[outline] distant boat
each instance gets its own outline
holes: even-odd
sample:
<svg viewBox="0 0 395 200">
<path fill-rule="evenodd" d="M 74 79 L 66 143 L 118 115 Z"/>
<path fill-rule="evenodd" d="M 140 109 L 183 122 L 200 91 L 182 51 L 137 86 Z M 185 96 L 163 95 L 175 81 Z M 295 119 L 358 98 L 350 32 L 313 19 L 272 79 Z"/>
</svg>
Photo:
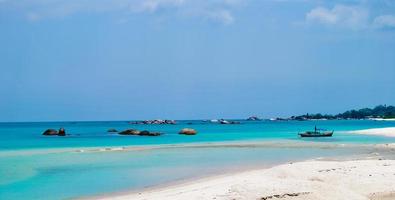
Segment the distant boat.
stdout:
<svg viewBox="0 0 395 200">
<path fill-rule="evenodd" d="M 314 131 L 307 131 L 303 133 L 299 133 L 298 135 L 300 135 L 302 137 L 331 137 L 333 135 L 334 131 L 327 131 L 323 129 L 317 129 L 316 125 Z"/>
</svg>

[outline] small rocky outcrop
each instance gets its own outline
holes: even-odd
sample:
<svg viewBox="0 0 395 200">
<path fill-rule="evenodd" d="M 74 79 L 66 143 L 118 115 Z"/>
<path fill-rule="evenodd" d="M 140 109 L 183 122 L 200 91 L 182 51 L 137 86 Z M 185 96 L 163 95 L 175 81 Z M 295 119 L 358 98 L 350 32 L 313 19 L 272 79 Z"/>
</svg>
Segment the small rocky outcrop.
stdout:
<svg viewBox="0 0 395 200">
<path fill-rule="evenodd" d="M 64 128 L 60 128 L 58 132 L 58 136 L 66 136 L 66 130 Z"/>
<path fill-rule="evenodd" d="M 146 130 L 143 131 L 141 131 L 140 134 L 137 135 L 142 136 L 159 136 L 162 134 L 158 132 L 150 132 Z"/>
<path fill-rule="evenodd" d="M 124 135 L 129 135 L 146 136 L 159 136 L 163 133 L 157 132 L 152 132 L 145 130 L 141 131 L 133 129 L 127 129 L 129 130 L 122 131 L 117 134 Z"/>
<path fill-rule="evenodd" d="M 174 120 L 165 120 L 158 119 L 154 120 L 150 120 L 138 121 L 129 122 L 129 124 L 147 124 L 145 125 L 149 124 L 147 125 L 156 124 L 172 124 L 172 125 L 176 124 L 176 121 Z"/>
<path fill-rule="evenodd" d="M 114 129 L 108 129 L 107 132 L 118 132 L 118 130 Z"/>
<path fill-rule="evenodd" d="M 122 131 L 117 134 L 124 135 L 139 135 L 140 133 L 140 131 L 138 130 L 132 129 L 129 129 Z"/>
<path fill-rule="evenodd" d="M 222 119 L 218 121 L 220 122 L 218 123 L 223 124 L 230 124 L 232 123 L 226 120 Z"/>
<path fill-rule="evenodd" d="M 42 135 L 49 136 L 53 136 L 58 135 L 58 131 L 54 129 L 46 129 L 48 130 L 44 131 Z"/>
<path fill-rule="evenodd" d="M 196 135 L 197 133 L 197 131 L 193 129 L 189 128 L 186 128 L 182 129 L 179 133 L 179 134 L 188 135 Z"/>
<path fill-rule="evenodd" d="M 229 121 L 222 119 L 220 119 L 219 122 L 221 124 L 240 124 L 240 122 L 236 121 Z"/>
<path fill-rule="evenodd" d="M 256 116 L 249 116 L 251 117 L 247 118 L 247 121 L 260 121 L 261 119 Z"/>
<path fill-rule="evenodd" d="M 48 129 L 45 131 L 44 131 L 42 135 L 47 136 L 66 136 L 66 130 L 64 128 L 60 128 L 59 130 L 52 129 Z"/>
</svg>

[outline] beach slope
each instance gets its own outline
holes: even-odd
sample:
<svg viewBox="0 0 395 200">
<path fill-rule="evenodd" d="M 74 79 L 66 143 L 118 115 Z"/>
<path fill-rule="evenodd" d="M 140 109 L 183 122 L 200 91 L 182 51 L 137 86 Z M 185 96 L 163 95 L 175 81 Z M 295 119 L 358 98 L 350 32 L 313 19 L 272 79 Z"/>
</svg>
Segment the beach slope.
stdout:
<svg viewBox="0 0 395 200">
<path fill-rule="evenodd" d="M 358 134 L 371 135 L 382 136 L 391 137 L 395 137 L 395 127 L 390 127 L 386 128 L 381 128 L 367 129 L 354 131 L 350 131 L 350 133 Z"/>
<path fill-rule="evenodd" d="M 395 160 L 356 160 L 354 161 L 309 161 L 285 164 L 267 169 L 256 170 L 229 175 L 202 179 L 192 182 L 156 189 L 149 190 L 140 192 L 108 197 L 104 197 L 101 199 L 115 199 L 119 200 L 132 199 L 136 199 L 140 200 L 147 199 L 151 200 L 156 199 L 164 200 L 185 199 L 193 200 L 232 199 L 242 200 L 261 199 L 271 200 L 274 199 L 303 199 L 343 200 L 383 199 L 395 199 Z"/>
</svg>

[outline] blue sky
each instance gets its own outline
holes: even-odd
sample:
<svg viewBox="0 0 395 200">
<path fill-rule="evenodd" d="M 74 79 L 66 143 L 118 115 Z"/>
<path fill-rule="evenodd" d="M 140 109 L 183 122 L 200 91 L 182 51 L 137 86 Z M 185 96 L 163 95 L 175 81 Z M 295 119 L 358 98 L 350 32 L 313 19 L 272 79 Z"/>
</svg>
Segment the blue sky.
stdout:
<svg viewBox="0 0 395 200">
<path fill-rule="evenodd" d="M 318 112 L 335 113 L 348 109 L 385 104 L 395 104 L 395 0 L 340 0 L 332 1 L 310 0 L 114 0 L 0 0 L 0 121 L 114 120 L 163 118 L 180 119 L 227 118 L 243 118 L 253 115 L 268 117 Z"/>
</svg>

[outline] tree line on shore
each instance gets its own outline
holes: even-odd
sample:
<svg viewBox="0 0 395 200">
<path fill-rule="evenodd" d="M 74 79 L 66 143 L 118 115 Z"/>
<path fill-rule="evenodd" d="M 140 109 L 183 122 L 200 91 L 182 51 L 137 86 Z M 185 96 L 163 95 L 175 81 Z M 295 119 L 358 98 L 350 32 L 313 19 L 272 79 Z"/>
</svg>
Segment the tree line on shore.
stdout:
<svg viewBox="0 0 395 200">
<path fill-rule="evenodd" d="M 304 115 L 296 116 L 292 116 L 291 119 L 296 120 L 302 120 L 323 119 L 360 119 L 377 118 L 390 119 L 395 118 L 395 106 L 379 105 L 373 108 L 364 108 L 357 110 L 349 110 L 339 114 L 335 115 L 316 113 L 318 114 L 310 114 L 308 113 Z"/>
</svg>

